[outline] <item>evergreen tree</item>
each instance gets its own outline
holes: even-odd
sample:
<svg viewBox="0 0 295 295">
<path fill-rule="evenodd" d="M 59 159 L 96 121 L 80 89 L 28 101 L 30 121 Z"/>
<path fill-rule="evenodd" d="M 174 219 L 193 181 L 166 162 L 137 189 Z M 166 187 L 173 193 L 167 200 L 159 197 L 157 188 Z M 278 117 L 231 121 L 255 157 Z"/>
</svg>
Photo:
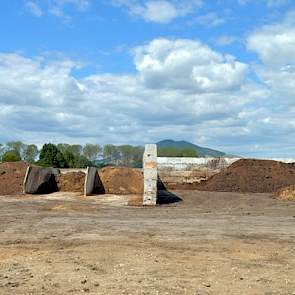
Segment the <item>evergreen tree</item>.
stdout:
<svg viewBox="0 0 295 295">
<path fill-rule="evenodd" d="M 44 144 L 40 152 L 39 160 L 39 164 L 42 166 L 49 167 L 55 167 L 59 168 L 59 160 L 57 156 L 60 153 L 57 148 L 54 144 L 48 143 L 49 144 Z"/>
</svg>

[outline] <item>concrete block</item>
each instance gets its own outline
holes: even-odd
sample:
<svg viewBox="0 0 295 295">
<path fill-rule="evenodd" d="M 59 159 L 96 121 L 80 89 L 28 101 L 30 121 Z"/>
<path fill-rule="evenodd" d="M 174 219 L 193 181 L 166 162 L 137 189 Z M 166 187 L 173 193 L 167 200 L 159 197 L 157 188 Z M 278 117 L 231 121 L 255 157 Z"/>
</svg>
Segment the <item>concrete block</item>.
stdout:
<svg viewBox="0 0 295 295">
<path fill-rule="evenodd" d="M 59 169 L 53 168 L 33 167 L 31 166 L 27 169 L 24 181 L 23 189 L 24 193 L 31 194 L 43 194 L 50 193 L 58 191 L 57 185 L 56 183 L 55 176 L 59 174 Z"/>
<path fill-rule="evenodd" d="M 105 193 L 104 188 L 99 175 L 98 172 L 97 168 L 93 167 L 88 167 L 86 171 L 84 189 L 84 195 L 87 196 L 91 195 L 92 194 L 101 194 Z"/>
</svg>

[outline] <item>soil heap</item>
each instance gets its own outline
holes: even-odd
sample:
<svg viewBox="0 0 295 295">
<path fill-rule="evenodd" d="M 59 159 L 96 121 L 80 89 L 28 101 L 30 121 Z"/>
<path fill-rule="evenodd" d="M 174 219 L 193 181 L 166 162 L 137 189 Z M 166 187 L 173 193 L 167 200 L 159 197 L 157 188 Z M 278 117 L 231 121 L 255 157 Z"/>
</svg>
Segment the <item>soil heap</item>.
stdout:
<svg viewBox="0 0 295 295">
<path fill-rule="evenodd" d="M 295 185 L 291 185 L 291 186 L 286 187 L 279 190 L 275 193 L 275 198 L 280 200 L 289 201 L 295 201 Z"/>
<path fill-rule="evenodd" d="M 23 183 L 27 168 L 29 165 L 28 163 L 20 161 L 21 162 L 9 162 L 0 164 L 0 195 L 11 195 L 22 194 L 23 192 Z"/>
<path fill-rule="evenodd" d="M 219 173 L 211 177 L 206 181 L 197 185 L 197 190 L 212 191 L 237 192 L 265 193 L 274 192 L 284 187 L 295 184 L 295 164 L 290 164 L 269 160 L 241 159 Z"/>
<path fill-rule="evenodd" d="M 79 192 L 83 193 L 84 191 L 85 173 L 80 171 L 76 172 L 70 172 L 62 174 L 56 176 L 56 180 L 57 186 L 59 191 L 68 192 Z"/>
<path fill-rule="evenodd" d="M 106 194 L 120 194 L 124 195 L 129 194 L 143 194 L 143 173 L 142 169 L 129 168 L 125 167 L 106 167 L 99 170 L 99 176 L 104 188 Z"/>
</svg>

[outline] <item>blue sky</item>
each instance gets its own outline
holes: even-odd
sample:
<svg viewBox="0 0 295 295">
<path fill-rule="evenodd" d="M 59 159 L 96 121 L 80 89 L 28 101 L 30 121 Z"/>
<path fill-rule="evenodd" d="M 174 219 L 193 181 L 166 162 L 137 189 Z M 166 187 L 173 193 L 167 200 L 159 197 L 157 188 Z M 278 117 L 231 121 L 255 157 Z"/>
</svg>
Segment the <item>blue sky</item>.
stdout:
<svg viewBox="0 0 295 295">
<path fill-rule="evenodd" d="M 83 143 L 88 142 L 121 144 L 125 143 L 142 144 L 168 138 L 182 139 L 228 152 L 251 157 L 294 157 L 295 130 L 295 3 L 291 0 L 182 0 L 108 0 L 2 0 L 0 6 L 0 142 L 18 139 L 39 144 L 50 141 L 55 142 Z"/>
</svg>

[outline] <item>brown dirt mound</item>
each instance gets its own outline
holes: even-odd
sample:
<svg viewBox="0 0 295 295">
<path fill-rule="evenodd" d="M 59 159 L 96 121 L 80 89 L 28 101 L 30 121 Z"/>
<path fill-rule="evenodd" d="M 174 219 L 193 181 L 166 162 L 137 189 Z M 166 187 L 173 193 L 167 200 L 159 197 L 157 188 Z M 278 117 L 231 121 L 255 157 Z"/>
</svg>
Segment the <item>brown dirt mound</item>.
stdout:
<svg viewBox="0 0 295 295">
<path fill-rule="evenodd" d="M 85 173 L 80 171 L 78 172 L 70 172 L 56 176 L 56 180 L 58 189 L 59 191 L 70 192 L 79 192 L 83 193 L 84 191 Z"/>
<path fill-rule="evenodd" d="M 0 164 L 0 195 L 9 195 L 22 194 L 23 190 L 23 183 L 27 168 L 29 166 L 28 163 L 20 161 L 21 162 L 9 162 Z"/>
<path fill-rule="evenodd" d="M 142 169 L 129 168 L 123 167 L 105 167 L 100 170 L 99 173 L 100 178 L 103 184 L 104 188 L 106 194 L 143 194 L 143 173 Z"/>
<path fill-rule="evenodd" d="M 241 159 L 219 173 L 211 177 L 206 181 L 197 186 L 198 190 L 211 191 L 240 192 L 265 193 L 275 192 L 279 189 L 290 185 L 295 184 L 295 164 L 290 164 L 269 160 L 263 160 Z"/>
<path fill-rule="evenodd" d="M 275 193 L 275 198 L 280 200 L 289 201 L 295 201 L 295 185 L 291 185 L 291 186 L 286 187 L 279 190 Z"/>
</svg>

